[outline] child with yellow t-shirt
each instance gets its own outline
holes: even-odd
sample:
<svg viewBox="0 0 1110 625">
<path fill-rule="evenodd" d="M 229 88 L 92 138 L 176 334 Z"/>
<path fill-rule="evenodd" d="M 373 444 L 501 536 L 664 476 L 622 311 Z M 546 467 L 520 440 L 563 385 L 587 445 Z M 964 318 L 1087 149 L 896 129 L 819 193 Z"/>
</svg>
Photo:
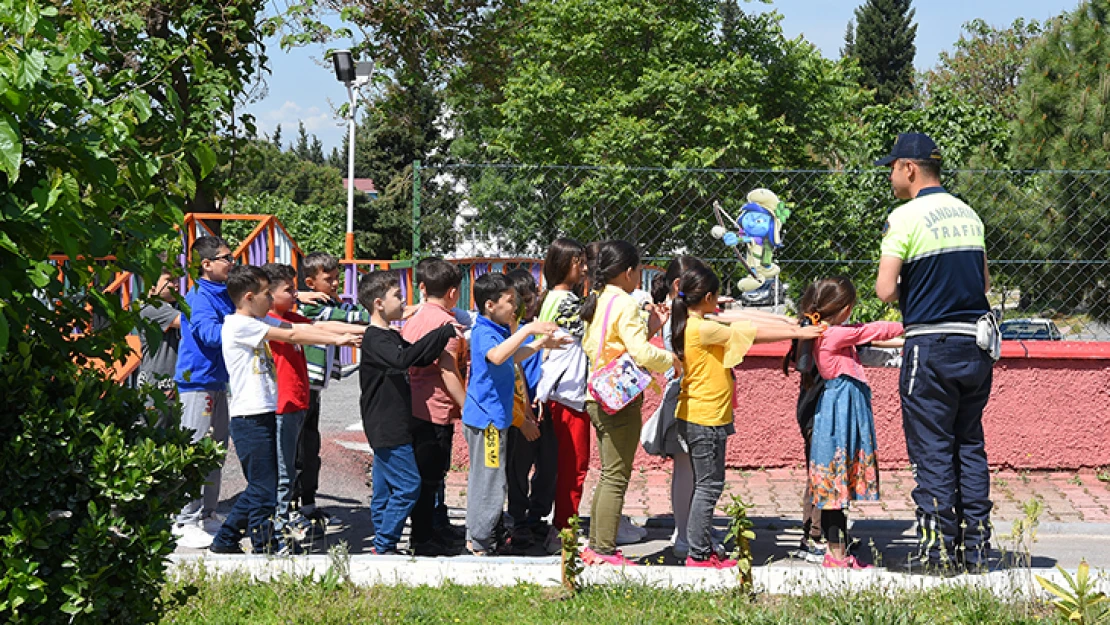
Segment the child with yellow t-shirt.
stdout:
<svg viewBox="0 0 1110 625">
<path fill-rule="evenodd" d="M 733 403 L 734 383 L 731 368 L 739 364 L 752 344 L 800 338 L 816 338 L 824 329 L 824 325 L 803 327 L 768 321 L 737 321 L 728 325 L 706 318 L 716 313 L 720 281 L 711 269 L 703 265 L 690 268 L 680 276 L 677 296 L 672 307 L 672 343 L 685 368 L 676 411 L 678 442 L 691 457 L 694 475 L 694 492 L 687 525 L 688 556 L 686 567 L 724 568 L 737 565 L 735 560 L 722 559 L 713 548 L 710 532 L 714 510 L 724 487 L 726 440 L 733 431 Z"/>
</svg>

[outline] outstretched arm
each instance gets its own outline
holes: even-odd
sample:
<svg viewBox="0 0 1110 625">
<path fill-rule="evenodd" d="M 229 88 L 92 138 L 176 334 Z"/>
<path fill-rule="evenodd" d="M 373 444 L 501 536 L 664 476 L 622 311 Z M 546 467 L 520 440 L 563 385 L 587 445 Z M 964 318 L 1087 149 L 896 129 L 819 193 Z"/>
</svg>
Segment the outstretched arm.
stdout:
<svg viewBox="0 0 1110 625">
<path fill-rule="evenodd" d="M 304 345 L 342 345 L 357 346 L 361 344 L 362 334 L 358 333 L 343 333 L 317 328 L 310 324 L 285 324 L 289 327 L 271 327 L 266 335 L 266 339 L 289 343 Z"/>
</svg>

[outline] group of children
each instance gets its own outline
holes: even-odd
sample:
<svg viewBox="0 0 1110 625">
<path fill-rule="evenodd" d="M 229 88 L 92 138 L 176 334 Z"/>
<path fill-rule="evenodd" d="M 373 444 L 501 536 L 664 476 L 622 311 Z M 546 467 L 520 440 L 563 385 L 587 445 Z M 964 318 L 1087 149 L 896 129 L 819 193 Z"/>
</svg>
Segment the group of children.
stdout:
<svg viewBox="0 0 1110 625">
<path fill-rule="evenodd" d="M 192 317 L 183 321 L 178 367 L 184 426 L 218 438 L 215 379 L 226 377 L 230 432 L 249 484 L 211 543 L 212 552 L 236 552 L 244 531 L 257 552 L 295 552 L 296 546 L 282 538 L 298 484 L 304 515 L 306 468 L 304 438 L 320 396 L 309 388 L 310 372 L 325 383 L 333 370 L 334 354 L 306 355 L 299 345 L 360 345 L 360 412 L 373 456 L 371 510 L 374 554 L 396 553 L 404 525 L 411 519 L 410 547 L 417 556 L 454 555 L 457 532 L 443 517 L 443 492 L 457 420 L 469 452 L 465 547 L 474 555 L 519 553 L 540 539 L 551 553 L 558 547 L 557 535 L 579 511 L 590 457 L 591 431 L 596 433 L 602 471 L 590 505 L 589 544 L 581 553 L 587 564 L 634 565 L 617 547 L 623 503 L 641 439 L 642 394 L 620 409 L 607 410 L 588 393 L 593 374 L 625 353 L 642 369 L 669 377 L 661 408 L 661 453 L 674 458 L 672 494 L 676 523 L 675 552 L 685 556 L 687 567 L 732 567 L 711 530 L 713 513 L 724 487 L 726 441 L 734 431 L 733 370 L 754 343 L 796 340 L 791 356 L 807 352 L 816 366 L 803 371 L 803 396 L 820 381 L 807 434 L 811 507 L 821 511 L 818 524 L 828 540 L 827 567 L 863 568 L 848 552 L 844 511 L 851 501 L 879 497 L 870 391 L 854 346 L 901 335 L 899 323 L 848 325 L 856 293 L 847 278 L 821 280 L 805 290 L 797 319 L 753 311 L 719 311 L 720 280 L 706 264 L 690 256 L 676 257 L 652 287 L 653 301 L 639 298 L 642 266 L 634 245 L 618 239 L 585 245 L 564 237 L 551 244 L 544 262 L 545 293 L 527 270 L 483 274 L 471 286 L 475 314 L 458 310 L 462 274 L 457 266 L 438 258 L 421 260 L 414 273 L 424 303 L 407 311 L 396 272 L 373 271 L 359 280 L 357 309 L 342 309 L 336 300 L 338 264 L 305 261 L 306 283 L 324 299 L 301 307 L 314 314 L 296 315 L 296 273 L 285 265 L 232 268 L 226 244 L 205 236 L 192 248 L 201 265 L 197 286 L 189 294 Z M 205 363 L 185 352 L 186 344 L 218 339 L 221 356 Z M 195 410 L 194 387 L 208 394 L 207 410 Z M 222 328 L 216 337 L 203 324 L 218 317 Z M 206 499 L 182 514 L 211 510 Z M 663 347 L 650 340 L 662 329 Z"/>
</svg>

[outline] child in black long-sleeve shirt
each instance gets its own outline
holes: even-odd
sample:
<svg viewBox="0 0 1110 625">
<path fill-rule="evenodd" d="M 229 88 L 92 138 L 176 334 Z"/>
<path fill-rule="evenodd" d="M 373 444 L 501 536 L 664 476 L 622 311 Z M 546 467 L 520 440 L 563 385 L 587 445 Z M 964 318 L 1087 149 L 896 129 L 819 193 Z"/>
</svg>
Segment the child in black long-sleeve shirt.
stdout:
<svg viewBox="0 0 1110 625">
<path fill-rule="evenodd" d="M 364 277 L 359 283 L 359 303 L 371 312 L 371 323 L 363 338 L 359 368 L 361 389 L 360 406 L 364 430 L 373 452 L 371 515 L 375 530 L 372 551 L 376 554 L 395 553 L 405 522 L 417 500 L 421 482 L 410 433 L 412 415 L 410 387 L 406 375 L 409 367 L 430 365 L 438 359 L 447 343 L 457 332 L 453 325 L 443 326 L 411 344 L 403 340 L 400 333 L 390 328 L 390 322 L 401 319 L 405 305 L 400 298 L 399 279 L 395 272 L 373 272 Z"/>
</svg>

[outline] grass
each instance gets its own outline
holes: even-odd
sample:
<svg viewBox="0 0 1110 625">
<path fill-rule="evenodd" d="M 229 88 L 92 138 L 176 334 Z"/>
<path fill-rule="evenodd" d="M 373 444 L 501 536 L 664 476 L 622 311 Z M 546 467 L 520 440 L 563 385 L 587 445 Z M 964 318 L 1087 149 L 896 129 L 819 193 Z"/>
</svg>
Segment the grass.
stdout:
<svg viewBox="0 0 1110 625">
<path fill-rule="evenodd" d="M 1043 603 L 1007 601 L 980 589 L 956 586 L 913 592 L 870 590 L 830 596 L 760 596 L 754 602 L 734 592 L 687 592 L 636 585 L 587 587 L 571 598 L 562 589 L 525 585 L 502 588 L 447 585 L 440 587 L 356 587 L 339 581 L 287 576 L 271 582 L 257 582 L 242 573 L 216 577 L 194 568 L 166 587 L 165 596 L 194 592 L 184 603 L 169 609 L 162 622 L 175 624 L 414 623 L 468 623 L 525 625 L 555 623 L 582 623 L 593 625 L 624 623 L 788 624 L 793 625 L 836 623 L 852 624 L 999 623 L 1055 623 L 1050 607 Z"/>
</svg>

